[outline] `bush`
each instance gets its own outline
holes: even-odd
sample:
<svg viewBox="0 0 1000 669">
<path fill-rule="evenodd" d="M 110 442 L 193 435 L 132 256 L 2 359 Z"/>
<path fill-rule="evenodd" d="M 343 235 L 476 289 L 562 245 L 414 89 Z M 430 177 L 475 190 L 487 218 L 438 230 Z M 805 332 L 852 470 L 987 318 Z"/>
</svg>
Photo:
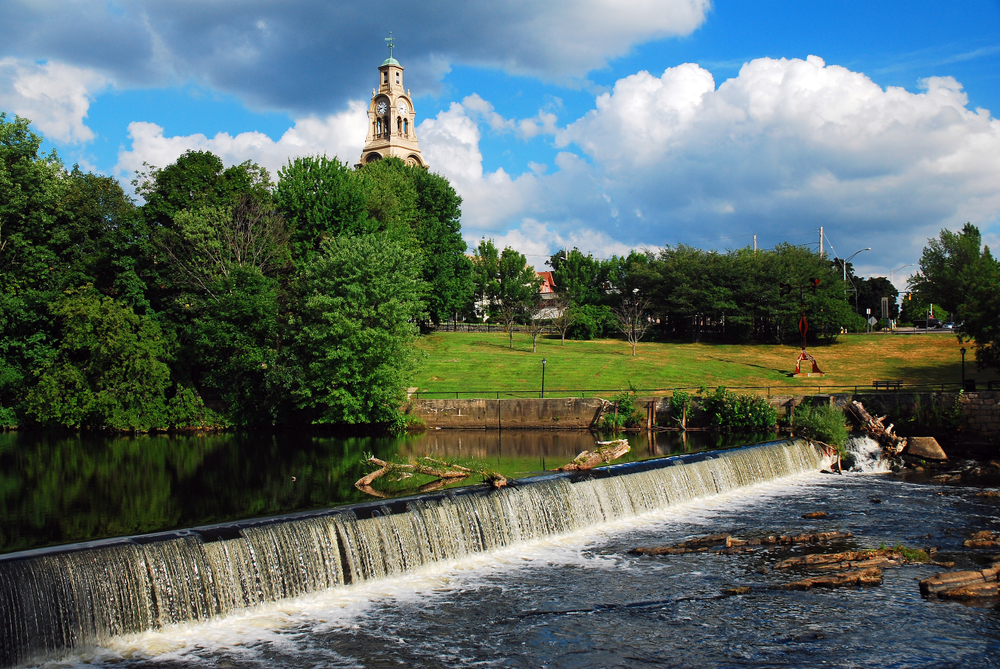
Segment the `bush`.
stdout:
<svg viewBox="0 0 1000 669">
<path fill-rule="evenodd" d="M 571 307 L 570 311 L 574 319 L 573 323 L 567 331 L 567 338 L 575 340 L 591 340 L 597 337 L 605 336 L 616 331 L 614 315 L 610 308 L 606 306 L 585 305 Z"/>
<path fill-rule="evenodd" d="M 692 402 L 691 395 L 684 391 L 675 391 L 669 400 L 670 414 L 670 418 L 680 423 L 687 410 L 689 414 L 692 407 Z"/>
<path fill-rule="evenodd" d="M 605 414 L 602 420 L 602 428 L 607 430 L 616 431 L 626 427 L 634 427 L 642 424 L 643 417 L 639 411 L 635 408 L 635 396 L 634 392 L 624 391 L 614 397 L 612 401 L 614 402 L 617 408 L 617 413 L 613 410 Z"/>
<path fill-rule="evenodd" d="M 817 406 L 802 404 L 795 409 L 794 416 L 794 429 L 796 433 L 807 438 L 825 443 L 836 448 L 841 455 L 845 455 L 844 447 L 848 437 L 848 431 L 843 411 L 830 405 L 823 405 Z"/>
<path fill-rule="evenodd" d="M 704 399 L 703 405 L 713 426 L 733 430 L 756 430 L 772 428 L 776 424 L 777 412 L 764 397 L 754 395 L 733 393 L 722 387 L 718 387 L 715 392 Z"/>
</svg>

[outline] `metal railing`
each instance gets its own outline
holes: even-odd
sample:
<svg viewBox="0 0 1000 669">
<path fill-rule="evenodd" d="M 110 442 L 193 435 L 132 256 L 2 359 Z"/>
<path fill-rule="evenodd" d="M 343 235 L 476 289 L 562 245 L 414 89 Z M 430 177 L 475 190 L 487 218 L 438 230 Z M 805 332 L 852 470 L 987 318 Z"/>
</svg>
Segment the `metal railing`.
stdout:
<svg viewBox="0 0 1000 669">
<path fill-rule="evenodd" d="M 747 386 L 726 386 L 727 390 L 735 392 L 774 395 L 795 395 L 810 394 L 815 388 L 815 394 L 855 394 L 958 391 L 962 389 L 962 382 L 946 383 L 909 384 L 901 381 L 898 388 L 878 388 L 868 385 L 840 385 L 830 384 Z M 545 389 L 545 398 L 557 399 L 597 397 L 606 399 L 621 392 L 630 391 L 638 395 L 657 396 L 669 396 L 679 391 L 688 392 L 699 392 L 703 386 L 686 386 L 688 387 L 626 388 Z M 509 389 L 493 390 L 426 390 L 410 393 L 408 397 L 420 399 L 494 399 L 533 398 L 542 397 L 541 389 Z M 989 390 L 1000 389 L 1000 381 L 991 381 L 987 383 Z"/>
</svg>

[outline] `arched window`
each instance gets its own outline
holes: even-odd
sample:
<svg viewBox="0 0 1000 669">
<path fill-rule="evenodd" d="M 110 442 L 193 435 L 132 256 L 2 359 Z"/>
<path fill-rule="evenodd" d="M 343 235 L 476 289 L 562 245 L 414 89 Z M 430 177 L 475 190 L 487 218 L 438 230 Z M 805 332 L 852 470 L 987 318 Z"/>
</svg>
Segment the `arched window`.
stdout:
<svg viewBox="0 0 1000 669">
<path fill-rule="evenodd" d="M 383 83 L 388 84 L 388 71 L 385 71 L 383 74 Z"/>
<path fill-rule="evenodd" d="M 403 123 L 403 132 L 404 136 L 408 136 L 408 120 L 404 118 Z"/>
</svg>

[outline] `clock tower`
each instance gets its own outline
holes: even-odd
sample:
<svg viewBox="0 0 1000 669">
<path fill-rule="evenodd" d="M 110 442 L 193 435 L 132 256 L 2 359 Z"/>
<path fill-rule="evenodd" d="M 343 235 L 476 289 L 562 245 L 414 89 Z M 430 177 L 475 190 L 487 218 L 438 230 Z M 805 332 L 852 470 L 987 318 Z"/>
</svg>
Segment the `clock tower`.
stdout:
<svg viewBox="0 0 1000 669">
<path fill-rule="evenodd" d="M 379 68 L 379 87 L 373 90 L 368 113 L 369 121 L 365 146 L 357 167 L 385 158 L 394 157 L 402 159 L 407 165 L 427 167 L 419 149 L 414 126 L 415 111 L 408 91 L 403 86 L 403 67 L 392 57 L 393 41 L 391 34 L 386 40 L 390 55 Z"/>
</svg>

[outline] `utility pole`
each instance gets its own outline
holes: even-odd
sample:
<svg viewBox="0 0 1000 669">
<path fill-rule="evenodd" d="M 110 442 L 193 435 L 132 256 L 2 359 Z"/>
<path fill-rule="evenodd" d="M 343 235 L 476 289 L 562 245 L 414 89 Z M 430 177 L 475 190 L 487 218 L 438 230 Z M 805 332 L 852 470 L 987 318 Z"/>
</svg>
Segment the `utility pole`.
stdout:
<svg viewBox="0 0 1000 669">
<path fill-rule="evenodd" d="M 753 236 L 753 251 L 756 256 L 757 250 L 757 236 L 755 233 Z"/>
<path fill-rule="evenodd" d="M 822 225 L 819 229 L 819 257 L 822 259 L 824 256 L 824 235 L 823 228 Z"/>
</svg>

